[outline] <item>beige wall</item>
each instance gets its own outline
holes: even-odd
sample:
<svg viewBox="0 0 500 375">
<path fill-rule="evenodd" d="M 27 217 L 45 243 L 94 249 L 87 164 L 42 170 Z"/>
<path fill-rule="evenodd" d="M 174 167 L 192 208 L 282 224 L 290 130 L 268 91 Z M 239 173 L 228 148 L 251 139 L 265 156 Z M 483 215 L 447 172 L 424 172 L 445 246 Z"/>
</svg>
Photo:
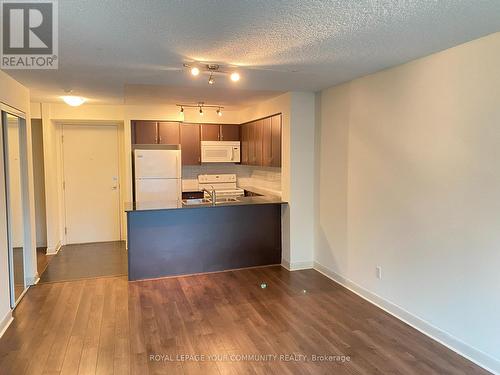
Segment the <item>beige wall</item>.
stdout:
<svg viewBox="0 0 500 375">
<path fill-rule="evenodd" d="M 487 367 L 500 371 L 500 298 L 500 250 L 500 171 L 497 161 L 500 157 L 500 32 L 445 51 L 326 90 L 321 93 L 320 123 L 318 147 L 319 172 L 317 178 L 318 204 L 315 258 L 317 268 L 345 283 L 356 291 Z M 375 269 L 382 266 L 382 280 L 377 279 Z"/>
</svg>

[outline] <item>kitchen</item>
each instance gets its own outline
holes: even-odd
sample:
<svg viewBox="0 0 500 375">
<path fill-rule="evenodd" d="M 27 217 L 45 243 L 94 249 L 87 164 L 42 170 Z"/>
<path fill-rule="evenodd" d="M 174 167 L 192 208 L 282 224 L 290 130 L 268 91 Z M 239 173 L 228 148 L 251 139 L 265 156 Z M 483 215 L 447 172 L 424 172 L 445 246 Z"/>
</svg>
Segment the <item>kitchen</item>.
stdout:
<svg viewBox="0 0 500 375">
<path fill-rule="evenodd" d="M 129 280 L 134 280 L 277 264 L 281 264 L 281 205 L 286 203 L 281 200 L 281 130 L 282 126 L 281 113 L 242 124 L 217 124 L 135 120 L 131 122 L 134 182 L 134 202 L 126 204 L 127 218 Z M 256 176 L 264 174 L 267 184 L 260 183 L 258 178 L 253 177 L 255 171 Z M 219 107 L 216 113 L 221 114 Z"/>
</svg>

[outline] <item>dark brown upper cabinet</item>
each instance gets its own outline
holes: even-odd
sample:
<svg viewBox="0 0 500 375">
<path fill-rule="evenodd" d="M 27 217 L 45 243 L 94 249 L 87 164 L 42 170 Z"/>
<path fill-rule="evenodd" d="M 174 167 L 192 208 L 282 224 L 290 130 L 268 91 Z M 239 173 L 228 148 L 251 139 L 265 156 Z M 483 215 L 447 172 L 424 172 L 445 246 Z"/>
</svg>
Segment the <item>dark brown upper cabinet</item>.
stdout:
<svg viewBox="0 0 500 375">
<path fill-rule="evenodd" d="M 271 138 L 272 136 L 271 143 L 271 161 L 270 166 L 275 167 L 281 167 L 282 138 L 282 116 L 279 114 L 271 117 L 272 129 Z"/>
<path fill-rule="evenodd" d="M 240 141 L 240 125 L 230 125 L 226 124 L 222 125 L 212 124 L 201 124 L 201 141 Z"/>
<path fill-rule="evenodd" d="M 254 144 L 254 158 L 251 164 L 258 166 L 263 165 L 263 120 L 257 120 L 253 125 L 253 136 L 252 141 Z"/>
<path fill-rule="evenodd" d="M 281 114 L 263 119 L 254 121 L 241 125 L 241 163 L 247 165 L 281 167 Z"/>
<path fill-rule="evenodd" d="M 272 162 L 272 118 L 266 118 L 262 120 L 262 128 L 263 143 L 262 141 L 263 147 L 263 166 L 270 166 Z"/>
<path fill-rule="evenodd" d="M 223 141 L 240 141 L 240 126 L 238 125 L 232 125 L 226 124 L 220 126 L 220 140 Z"/>
<path fill-rule="evenodd" d="M 167 122 L 145 121 L 132 121 L 132 144 L 180 144 L 180 132 L 179 128 L 180 126 L 178 122 Z"/>
<path fill-rule="evenodd" d="M 204 141 L 219 141 L 220 139 L 220 125 L 212 124 L 202 124 L 201 127 L 201 140 Z"/>
<path fill-rule="evenodd" d="M 191 124 L 183 123 L 180 127 L 181 156 L 182 161 L 182 165 L 197 165 L 201 164 L 200 132 L 200 124 Z"/>
<path fill-rule="evenodd" d="M 158 144 L 158 129 L 157 122 L 153 121 L 133 121 L 132 124 L 133 128 L 132 135 L 133 136 L 132 143 L 135 144 Z"/>
<path fill-rule="evenodd" d="M 158 144 L 169 144 L 176 145 L 180 144 L 180 124 L 177 122 L 158 122 Z"/>
<path fill-rule="evenodd" d="M 241 164 L 246 165 L 250 164 L 249 163 L 249 131 L 250 127 L 249 124 L 245 124 L 241 126 Z"/>
</svg>

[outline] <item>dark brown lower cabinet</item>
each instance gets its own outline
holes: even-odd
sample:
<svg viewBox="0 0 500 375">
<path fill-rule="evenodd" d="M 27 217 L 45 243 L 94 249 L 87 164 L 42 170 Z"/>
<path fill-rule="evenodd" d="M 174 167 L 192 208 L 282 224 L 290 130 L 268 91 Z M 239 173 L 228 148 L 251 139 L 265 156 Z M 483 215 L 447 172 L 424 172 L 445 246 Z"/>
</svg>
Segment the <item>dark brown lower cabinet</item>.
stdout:
<svg viewBox="0 0 500 375">
<path fill-rule="evenodd" d="M 181 151 L 182 165 L 196 165 L 201 164 L 200 132 L 200 124 L 190 124 L 184 123 L 180 125 L 181 147 Z"/>
</svg>

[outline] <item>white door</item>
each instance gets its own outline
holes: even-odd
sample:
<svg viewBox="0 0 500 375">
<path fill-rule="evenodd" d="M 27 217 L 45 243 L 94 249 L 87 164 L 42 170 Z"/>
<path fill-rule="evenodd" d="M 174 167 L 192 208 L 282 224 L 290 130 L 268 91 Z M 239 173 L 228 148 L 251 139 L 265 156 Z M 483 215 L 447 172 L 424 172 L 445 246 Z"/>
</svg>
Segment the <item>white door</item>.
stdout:
<svg viewBox="0 0 500 375">
<path fill-rule="evenodd" d="M 116 126 L 98 125 L 63 125 L 63 164 L 66 231 L 66 243 L 82 243 L 120 240 L 119 168 L 118 153 L 118 135 Z"/>
</svg>

